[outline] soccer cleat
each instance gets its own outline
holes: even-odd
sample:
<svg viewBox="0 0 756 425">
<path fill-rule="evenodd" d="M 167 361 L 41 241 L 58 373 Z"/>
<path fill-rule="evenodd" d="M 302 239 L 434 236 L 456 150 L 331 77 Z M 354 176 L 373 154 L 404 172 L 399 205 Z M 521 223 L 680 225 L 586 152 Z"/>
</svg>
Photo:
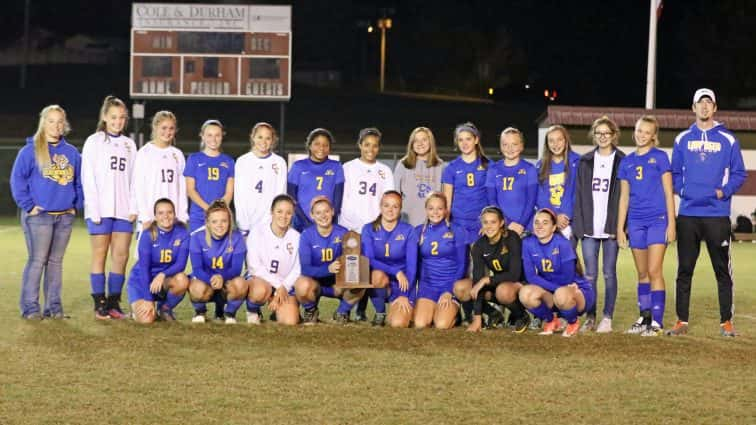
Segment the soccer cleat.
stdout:
<svg viewBox="0 0 756 425">
<path fill-rule="evenodd" d="M 580 325 L 579 320 L 578 320 L 573 323 L 567 325 L 562 334 L 563 337 L 571 337 L 577 335 L 581 330 L 582 329 Z"/>
<path fill-rule="evenodd" d="M 554 316 L 551 321 L 543 323 L 543 330 L 538 334 L 541 335 L 551 335 L 557 331 L 557 330 L 560 326 L 560 319 L 555 316 Z"/>
<path fill-rule="evenodd" d="M 335 312 L 333 318 L 334 322 L 338 324 L 345 325 L 349 323 L 349 313 L 341 313 Z"/>
<path fill-rule="evenodd" d="M 734 337 L 737 335 L 731 320 L 728 320 L 723 323 L 720 324 L 720 332 L 721 336 L 726 337 Z"/>
<path fill-rule="evenodd" d="M 644 322 L 644 318 L 643 317 L 639 317 L 631 326 L 625 333 L 627 334 L 631 334 L 638 335 L 645 331 L 645 330 L 647 326 L 642 322 Z"/>
<path fill-rule="evenodd" d="M 108 305 L 107 300 L 104 294 L 100 293 L 91 295 L 94 302 L 94 314 L 96 320 L 109 320 L 110 318 L 108 311 Z"/>
<path fill-rule="evenodd" d="M 203 313 L 195 313 L 194 317 L 193 317 L 191 322 L 194 323 L 206 323 L 206 315 Z"/>
<path fill-rule="evenodd" d="M 247 313 L 246 320 L 248 324 L 256 325 L 260 325 L 261 323 L 261 316 L 259 312 L 252 312 L 248 311 Z"/>
<path fill-rule="evenodd" d="M 505 319 L 504 315 L 498 308 L 494 307 L 489 304 L 485 310 L 486 316 L 484 322 L 484 328 L 491 329 L 503 327 L 505 323 Z"/>
<path fill-rule="evenodd" d="M 368 319 L 366 314 L 365 311 L 355 311 L 354 321 L 357 322 L 366 322 Z"/>
<path fill-rule="evenodd" d="M 529 324 L 529 325 L 528 329 L 536 331 L 541 329 L 543 324 L 541 319 L 537 317 L 533 317 Z"/>
<path fill-rule="evenodd" d="M 271 312 L 269 316 L 269 320 L 272 322 L 276 322 L 277 320 L 276 312 L 274 311 L 272 312 Z"/>
<path fill-rule="evenodd" d="M 163 321 L 169 322 L 172 321 L 176 321 L 176 318 L 172 310 L 168 308 L 161 308 L 160 312 L 159 313 L 159 318 Z"/>
<path fill-rule="evenodd" d="M 532 319 L 530 317 L 527 313 L 521 317 L 516 319 L 514 323 L 512 332 L 514 333 L 521 334 L 527 331 Z"/>
<path fill-rule="evenodd" d="M 579 332 L 582 333 L 588 332 L 590 331 L 594 331 L 596 326 L 595 317 L 591 316 L 588 316 L 582 326 L 580 327 Z"/>
<path fill-rule="evenodd" d="M 70 316 L 66 315 L 62 312 L 57 312 L 51 314 L 47 316 L 44 317 L 47 318 L 55 320 L 65 320 L 70 319 Z"/>
<path fill-rule="evenodd" d="M 228 325 L 232 324 L 236 324 L 237 322 L 234 316 L 230 315 L 231 314 L 226 313 L 224 323 Z"/>
<path fill-rule="evenodd" d="M 108 295 L 107 299 L 107 311 L 110 318 L 119 320 L 123 319 L 127 319 L 129 316 L 123 312 L 120 306 L 120 302 L 121 294 Z"/>
<path fill-rule="evenodd" d="M 383 327 L 385 324 L 386 317 L 386 313 L 376 313 L 372 322 L 371 323 L 372 326 L 377 327 Z"/>
<path fill-rule="evenodd" d="M 599 323 L 596 329 L 596 333 L 611 333 L 612 331 L 612 319 L 607 317 L 604 317 Z"/>
<path fill-rule="evenodd" d="M 659 336 L 663 335 L 664 331 L 663 330 L 657 322 L 652 322 L 652 324 L 647 326 L 645 330 L 639 334 L 642 336 L 645 337 L 652 337 Z"/>
<path fill-rule="evenodd" d="M 687 322 L 683 322 L 678 320 L 673 327 L 665 332 L 666 337 L 667 336 L 678 336 L 687 334 L 688 330 L 688 324 Z"/>
<path fill-rule="evenodd" d="M 303 324 L 306 326 L 311 326 L 317 324 L 319 321 L 319 311 L 317 307 L 312 308 L 304 310 L 303 319 Z"/>
</svg>

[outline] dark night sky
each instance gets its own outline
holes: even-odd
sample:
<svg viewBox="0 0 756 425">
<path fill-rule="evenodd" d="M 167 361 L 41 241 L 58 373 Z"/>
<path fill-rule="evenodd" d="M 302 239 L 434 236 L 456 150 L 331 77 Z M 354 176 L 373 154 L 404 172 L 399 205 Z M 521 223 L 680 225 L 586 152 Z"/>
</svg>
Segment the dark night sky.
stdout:
<svg viewBox="0 0 756 425">
<path fill-rule="evenodd" d="M 391 1 L 304 0 L 291 2 L 269 1 L 265 4 L 292 4 L 294 16 L 294 69 L 335 68 L 341 70 L 345 81 L 352 82 L 374 74 L 378 46 L 376 33 L 370 35 L 358 24 L 379 17 L 385 10 L 393 16 L 394 27 L 389 34 L 388 80 L 408 90 L 428 91 L 435 86 L 449 92 L 470 92 L 470 83 L 464 76 L 474 73 L 481 58 L 502 62 L 512 82 L 534 81 L 539 85 L 557 87 L 565 103 L 639 105 L 643 103 L 647 48 L 648 0 L 601 0 L 569 1 L 563 0 L 457 1 L 443 0 Z M 756 96 L 756 65 L 751 51 L 756 42 L 756 2 L 745 0 L 665 0 L 664 11 L 659 26 L 657 105 L 661 107 L 687 107 L 689 99 L 679 93 L 689 93 L 696 87 L 706 85 L 717 89 L 722 107 L 735 108 L 740 97 Z M 42 27 L 64 35 L 83 33 L 128 38 L 130 24 L 130 2 L 113 0 L 87 1 L 32 0 L 32 27 Z M 6 2 L 0 21 L 0 47 L 17 40 L 22 32 L 24 0 Z M 206 1 L 202 3 L 250 3 L 246 1 Z"/>
</svg>

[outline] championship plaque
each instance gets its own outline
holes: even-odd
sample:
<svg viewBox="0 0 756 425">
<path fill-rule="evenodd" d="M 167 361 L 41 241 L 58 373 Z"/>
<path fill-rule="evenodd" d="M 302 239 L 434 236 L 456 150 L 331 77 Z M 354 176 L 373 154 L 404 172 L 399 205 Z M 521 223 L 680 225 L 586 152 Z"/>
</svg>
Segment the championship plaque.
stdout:
<svg viewBox="0 0 756 425">
<path fill-rule="evenodd" d="M 343 289 L 344 288 L 349 289 L 372 288 L 370 281 L 370 276 L 369 259 L 361 254 L 361 236 L 352 230 L 344 235 L 342 244 L 343 248 L 343 255 L 338 258 L 342 265 L 336 276 L 335 288 Z"/>
</svg>

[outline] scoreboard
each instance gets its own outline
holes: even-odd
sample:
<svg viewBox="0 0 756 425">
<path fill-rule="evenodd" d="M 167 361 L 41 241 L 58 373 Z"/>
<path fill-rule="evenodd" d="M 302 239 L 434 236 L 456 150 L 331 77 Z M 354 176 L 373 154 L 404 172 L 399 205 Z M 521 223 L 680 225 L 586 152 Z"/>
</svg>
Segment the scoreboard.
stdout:
<svg viewBox="0 0 756 425">
<path fill-rule="evenodd" d="M 291 96 L 291 6 L 134 3 L 132 9 L 130 78 L 130 96 L 135 99 L 170 98 L 237 100 L 289 100 Z"/>
</svg>

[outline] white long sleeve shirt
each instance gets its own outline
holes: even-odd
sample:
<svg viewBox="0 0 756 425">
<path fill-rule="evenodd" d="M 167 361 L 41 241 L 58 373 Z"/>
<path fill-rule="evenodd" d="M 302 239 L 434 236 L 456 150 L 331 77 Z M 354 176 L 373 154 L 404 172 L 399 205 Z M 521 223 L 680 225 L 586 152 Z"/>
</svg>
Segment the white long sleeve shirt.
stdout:
<svg viewBox="0 0 756 425">
<path fill-rule="evenodd" d="M 248 152 L 237 159 L 235 166 L 234 195 L 234 203 L 236 212 L 237 226 L 242 232 L 248 232 L 261 222 L 270 223 L 270 209 L 273 200 L 277 195 L 287 193 L 287 165 L 283 158 L 273 153 L 263 158 L 259 158 L 253 152 Z"/>
<path fill-rule="evenodd" d="M 114 218 L 128 220 L 130 214 L 137 214 L 136 208 L 132 206 L 131 200 L 133 189 L 133 175 L 137 154 L 136 146 L 133 140 L 123 135 L 115 136 L 100 131 L 88 137 L 84 144 L 82 154 L 82 167 L 81 172 L 84 197 L 84 218 L 98 222 L 103 218 Z"/>
<path fill-rule="evenodd" d="M 172 145 L 162 149 L 151 142 L 142 147 L 137 154 L 134 170 L 132 206 L 138 213 L 138 220 L 143 223 L 154 219 L 153 209 L 155 201 L 161 198 L 168 198 L 174 203 L 177 219 L 186 223 L 188 219 L 188 204 L 185 179 L 183 175 L 186 160 L 181 150 Z"/>
<path fill-rule="evenodd" d="M 291 291 L 297 278 L 301 275 L 301 269 L 298 251 L 300 235 L 296 230 L 290 227 L 282 238 L 277 237 L 271 229 L 270 221 L 260 223 L 254 227 L 247 238 L 247 260 L 248 274 L 265 280 L 277 289 L 282 285 L 286 287 L 287 291 Z"/>
<path fill-rule="evenodd" d="M 380 200 L 384 192 L 394 189 L 394 178 L 391 169 L 383 163 L 377 161 L 372 164 L 366 163 L 357 158 L 344 164 L 343 168 L 345 180 L 342 206 L 338 224 L 359 233 L 364 225 L 376 219 L 380 213 Z"/>
</svg>

